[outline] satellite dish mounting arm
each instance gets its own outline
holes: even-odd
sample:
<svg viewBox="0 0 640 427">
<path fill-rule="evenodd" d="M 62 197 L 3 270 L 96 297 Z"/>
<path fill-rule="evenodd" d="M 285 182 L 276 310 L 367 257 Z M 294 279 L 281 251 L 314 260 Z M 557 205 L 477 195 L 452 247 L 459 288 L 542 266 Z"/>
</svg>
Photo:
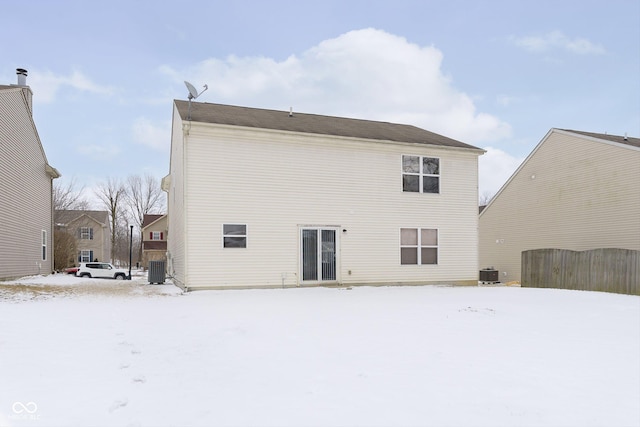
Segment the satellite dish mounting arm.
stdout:
<svg viewBox="0 0 640 427">
<path fill-rule="evenodd" d="M 191 114 L 190 116 L 191 106 L 191 101 L 192 99 L 196 99 L 204 92 L 208 89 L 208 85 L 206 84 L 204 85 L 204 89 L 200 92 L 198 93 L 195 87 L 190 83 L 186 81 L 184 81 L 185 84 L 189 92 L 188 99 L 189 103 L 188 108 L 188 115 L 187 120 L 191 120 Z"/>
</svg>

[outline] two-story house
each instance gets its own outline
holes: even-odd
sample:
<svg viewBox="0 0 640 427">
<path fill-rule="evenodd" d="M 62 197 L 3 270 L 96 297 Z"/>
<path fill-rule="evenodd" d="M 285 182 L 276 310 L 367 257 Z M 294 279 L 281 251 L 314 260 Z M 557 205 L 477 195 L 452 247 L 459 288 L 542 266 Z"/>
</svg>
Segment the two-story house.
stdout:
<svg viewBox="0 0 640 427">
<path fill-rule="evenodd" d="M 48 163 L 32 114 L 32 91 L 26 83 L 27 71 L 23 69 L 17 69 L 18 85 L 0 85 L 0 279 L 39 274 L 50 274 L 53 269 L 53 179 L 60 177 L 59 172 Z"/>
<path fill-rule="evenodd" d="M 262 109 L 174 100 L 170 172 L 162 181 L 163 189 L 168 192 L 168 272 L 176 283 L 186 289 L 260 287 L 289 287 L 313 285 L 397 284 L 478 284 L 477 202 L 478 194 L 478 158 L 484 151 L 476 147 L 409 125 Z"/>
<path fill-rule="evenodd" d="M 166 261 L 167 241 L 167 214 L 148 214 L 143 216 L 142 231 L 142 267 L 148 270 L 149 261 Z"/>
<path fill-rule="evenodd" d="M 77 251 L 75 259 L 75 263 L 86 262 L 110 262 L 111 246 L 111 230 L 108 211 L 81 210 L 57 210 L 55 213 L 56 228 L 65 231 L 75 237 L 76 241 Z"/>
</svg>

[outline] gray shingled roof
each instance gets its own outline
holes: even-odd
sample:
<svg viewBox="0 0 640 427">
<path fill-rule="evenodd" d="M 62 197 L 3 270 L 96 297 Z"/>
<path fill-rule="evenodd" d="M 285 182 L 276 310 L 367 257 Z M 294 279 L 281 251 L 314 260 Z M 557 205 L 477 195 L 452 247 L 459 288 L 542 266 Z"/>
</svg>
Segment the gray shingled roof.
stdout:
<svg viewBox="0 0 640 427">
<path fill-rule="evenodd" d="M 80 210 L 55 210 L 55 220 L 57 224 L 67 224 L 83 215 L 87 215 L 98 222 L 102 224 L 108 223 L 108 211 Z"/>
<path fill-rule="evenodd" d="M 143 217 L 142 229 L 143 228 L 156 221 L 165 215 L 166 214 L 145 214 Z"/>
<path fill-rule="evenodd" d="M 640 138 L 628 137 L 621 136 L 615 135 L 595 133 L 565 129 L 562 130 L 569 132 L 600 139 L 628 145 L 640 148 Z"/>
<path fill-rule="evenodd" d="M 327 116 L 294 112 L 290 118 L 288 111 L 271 110 L 207 103 L 192 102 L 191 109 L 191 121 L 199 122 L 268 129 L 325 135 L 329 135 L 399 142 L 415 143 L 480 150 L 476 147 L 414 126 L 384 122 Z M 174 100 L 182 120 L 187 120 L 189 101 Z"/>
</svg>

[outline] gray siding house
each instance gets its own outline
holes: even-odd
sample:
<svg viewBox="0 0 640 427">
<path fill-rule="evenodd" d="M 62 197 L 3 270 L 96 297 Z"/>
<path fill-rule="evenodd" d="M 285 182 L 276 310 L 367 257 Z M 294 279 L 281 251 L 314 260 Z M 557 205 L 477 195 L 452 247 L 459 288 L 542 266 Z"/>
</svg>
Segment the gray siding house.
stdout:
<svg viewBox="0 0 640 427">
<path fill-rule="evenodd" d="M 59 171 L 49 165 L 32 116 L 32 91 L 26 84 L 26 71 L 18 68 L 18 85 L 0 85 L 0 279 L 39 274 L 50 274 L 53 269 L 53 218 L 52 193 L 53 179 L 60 177 Z"/>
<path fill-rule="evenodd" d="M 566 249 L 576 251 L 604 248 L 640 250 L 640 138 L 571 130 L 551 129 L 486 207 L 479 216 L 480 268 L 493 267 L 498 270 L 502 282 L 521 281 L 521 251 L 540 249 Z"/>
</svg>

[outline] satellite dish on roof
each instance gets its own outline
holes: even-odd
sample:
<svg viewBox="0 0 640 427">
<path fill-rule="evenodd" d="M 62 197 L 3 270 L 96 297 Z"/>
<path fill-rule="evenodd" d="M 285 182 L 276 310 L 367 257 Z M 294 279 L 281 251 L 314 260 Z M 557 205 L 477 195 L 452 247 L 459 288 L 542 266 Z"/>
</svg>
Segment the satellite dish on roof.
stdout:
<svg viewBox="0 0 640 427">
<path fill-rule="evenodd" d="M 189 92 L 188 98 L 189 100 L 198 98 L 202 93 L 208 89 L 208 85 L 204 84 L 204 88 L 199 94 L 197 91 L 195 87 L 190 83 L 186 81 L 184 81 L 185 84 Z"/>
<path fill-rule="evenodd" d="M 205 83 L 204 88 L 199 94 L 197 91 L 195 87 L 190 83 L 186 81 L 184 81 L 185 84 L 189 92 L 188 99 L 189 103 L 188 110 L 188 115 L 187 120 L 191 120 L 190 112 L 191 108 L 191 100 L 194 99 L 198 98 L 202 93 L 208 89 L 208 85 L 206 84 Z"/>
</svg>

